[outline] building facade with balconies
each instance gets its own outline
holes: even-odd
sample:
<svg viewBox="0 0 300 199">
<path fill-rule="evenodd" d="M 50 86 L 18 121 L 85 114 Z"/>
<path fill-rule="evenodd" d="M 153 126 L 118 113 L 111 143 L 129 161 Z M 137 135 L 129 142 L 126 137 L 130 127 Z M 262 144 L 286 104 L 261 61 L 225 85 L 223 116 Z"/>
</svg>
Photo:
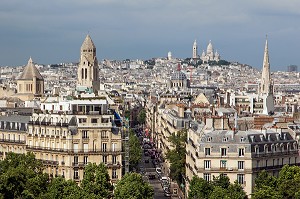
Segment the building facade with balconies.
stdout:
<svg viewBox="0 0 300 199">
<path fill-rule="evenodd" d="M 0 157 L 4 159 L 7 152 L 24 153 L 30 152 L 34 153 L 36 158 L 41 160 L 45 166 L 45 171 L 51 176 L 61 175 L 68 179 L 72 179 L 80 183 L 84 174 L 84 167 L 89 163 L 95 163 L 97 164 L 104 163 L 107 167 L 112 183 L 114 183 L 122 177 L 122 141 L 121 132 L 118 127 L 115 127 L 114 120 L 114 111 L 108 108 L 108 103 L 105 98 L 83 99 L 85 98 L 60 102 L 43 102 L 41 106 L 43 110 L 36 110 L 31 116 L 15 115 L 10 115 L 0 116 Z"/>
<path fill-rule="evenodd" d="M 30 121 L 30 116 L 16 115 L 2 115 L 4 116 L 0 116 L 0 159 L 2 159 L 6 157 L 6 153 L 9 152 L 21 153 L 21 154 L 26 152 L 26 146 L 27 126 L 29 119 Z"/>
<path fill-rule="evenodd" d="M 252 130 L 243 131 L 224 129 L 215 129 L 199 131 L 193 131 L 192 128 L 188 132 L 186 163 L 186 177 L 188 186 L 190 181 L 194 175 L 201 177 L 208 181 L 212 180 L 213 176 L 226 175 L 229 177 L 231 182 L 237 181 L 244 189 L 248 195 L 252 193 L 254 186 L 254 181 L 260 171 L 265 170 L 272 175 L 277 176 L 281 168 L 285 165 L 300 165 L 298 149 L 298 143 L 288 129 L 274 129 Z"/>
</svg>

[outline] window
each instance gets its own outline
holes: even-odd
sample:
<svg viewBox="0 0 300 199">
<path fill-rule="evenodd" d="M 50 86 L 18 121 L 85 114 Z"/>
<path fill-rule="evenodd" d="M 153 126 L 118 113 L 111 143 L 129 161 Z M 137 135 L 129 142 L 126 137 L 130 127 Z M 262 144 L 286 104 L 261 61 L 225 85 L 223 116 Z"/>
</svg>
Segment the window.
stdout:
<svg viewBox="0 0 300 199">
<path fill-rule="evenodd" d="M 240 140 L 240 142 L 245 142 L 246 139 L 243 137 L 241 137 Z"/>
<path fill-rule="evenodd" d="M 210 148 L 205 148 L 205 156 L 209 156 L 211 151 L 210 152 Z"/>
<path fill-rule="evenodd" d="M 210 181 L 211 179 L 211 174 L 209 173 L 204 173 L 203 175 L 203 179 L 207 181 Z"/>
<path fill-rule="evenodd" d="M 117 170 L 116 169 L 112 169 L 112 177 L 113 179 L 118 178 L 117 174 Z"/>
<path fill-rule="evenodd" d="M 105 152 L 107 151 L 107 143 L 102 143 L 102 151 Z"/>
<path fill-rule="evenodd" d="M 79 118 L 79 123 L 86 123 L 86 118 Z"/>
<path fill-rule="evenodd" d="M 239 157 L 243 157 L 244 155 L 244 148 L 239 148 Z"/>
<path fill-rule="evenodd" d="M 112 143 L 112 150 L 113 152 L 117 150 L 116 149 L 117 143 Z"/>
<path fill-rule="evenodd" d="M 227 148 L 221 148 L 221 156 L 227 156 Z"/>
<path fill-rule="evenodd" d="M 212 138 L 211 137 L 207 137 L 206 141 L 209 142 L 211 142 Z"/>
<path fill-rule="evenodd" d="M 74 179 L 79 179 L 79 173 L 77 169 L 74 169 Z"/>
<path fill-rule="evenodd" d="M 96 118 L 92 118 L 91 121 L 91 123 L 97 123 L 98 121 L 98 119 Z"/>
<path fill-rule="evenodd" d="M 82 133 L 82 138 L 88 138 L 88 131 L 87 130 L 83 130 Z"/>
<path fill-rule="evenodd" d="M 225 160 L 220 160 L 220 170 L 226 170 L 227 166 L 227 161 Z"/>
<path fill-rule="evenodd" d="M 78 156 L 74 156 L 74 165 L 78 165 Z"/>
<path fill-rule="evenodd" d="M 105 165 L 107 162 L 107 156 L 103 156 L 102 159 L 103 159 L 102 161 Z"/>
<path fill-rule="evenodd" d="M 227 142 L 229 140 L 228 137 L 223 137 L 222 141 L 225 142 Z"/>
<path fill-rule="evenodd" d="M 244 174 L 237 174 L 237 182 L 240 184 L 245 184 L 245 179 L 244 181 L 245 178 Z"/>
<path fill-rule="evenodd" d="M 106 131 L 102 131 L 101 134 L 101 138 L 108 138 L 107 133 Z"/>
<path fill-rule="evenodd" d="M 83 159 L 84 165 L 88 164 L 88 156 L 84 156 Z"/>
<path fill-rule="evenodd" d="M 244 161 L 238 161 L 238 170 L 244 170 Z"/>
<path fill-rule="evenodd" d="M 211 168 L 211 161 L 209 160 L 204 160 L 204 169 L 207 170 Z"/>
<path fill-rule="evenodd" d="M 112 158 L 112 163 L 115 164 L 117 163 L 117 156 L 113 155 Z"/>
</svg>

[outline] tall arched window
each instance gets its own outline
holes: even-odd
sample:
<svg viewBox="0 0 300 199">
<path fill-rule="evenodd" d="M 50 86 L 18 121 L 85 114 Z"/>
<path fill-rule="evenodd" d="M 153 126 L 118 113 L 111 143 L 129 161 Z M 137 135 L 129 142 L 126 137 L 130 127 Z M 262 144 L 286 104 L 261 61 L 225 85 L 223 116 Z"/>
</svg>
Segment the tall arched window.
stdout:
<svg viewBox="0 0 300 199">
<path fill-rule="evenodd" d="M 87 68 L 85 68 L 85 79 L 87 79 Z"/>
<path fill-rule="evenodd" d="M 84 77 L 84 69 L 82 67 L 81 75 L 81 79 L 85 78 Z"/>
</svg>

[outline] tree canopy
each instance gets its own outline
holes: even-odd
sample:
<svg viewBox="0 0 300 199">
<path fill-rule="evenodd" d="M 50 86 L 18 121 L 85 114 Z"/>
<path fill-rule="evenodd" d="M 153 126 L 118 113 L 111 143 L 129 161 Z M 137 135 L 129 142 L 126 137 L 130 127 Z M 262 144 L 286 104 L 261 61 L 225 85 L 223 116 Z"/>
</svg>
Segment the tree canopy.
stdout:
<svg viewBox="0 0 300 199">
<path fill-rule="evenodd" d="M 221 175 L 213 178 L 213 181 L 207 181 L 202 178 L 200 178 L 196 176 L 193 177 L 190 184 L 190 188 L 188 196 L 189 199 L 195 199 L 193 198 L 202 199 L 233 199 L 231 198 L 239 199 L 243 199 L 247 198 L 246 194 L 241 186 L 241 185 L 236 182 L 232 184 L 230 182 L 228 177 L 224 175 Z"/>
<path fill-rule="evenodd" d="M 8 153 L 7 152 L 6 157 L 3 161 L 0 161 L 0 199 L 11 199 L 18 198 L 33 199 L 37 198 L 46 199 L 75 199 L 88 198 L 86 199 L 109 198 L 112 194 L 112 187 L 107 170 L 104 164 L 97 165 L 95 164 L 88 164 L 85 168 L 85 174 L 80 186 L 78 186 L 76 182 L 71 180 L 66 180 L 62 177 L 49 178 L 49 175 L 43 172 L 44 167 L 41 161 L 36 159 L 33 153 L 22 154 Z"/>
<path fill-rule="evenodd" d="M 296 166 L 293 166 L 285 165 L 281 170 L 278 177 L 272 176 L 271 176 L 265 171 L 261 172 L 255 180 L 255 187 L 253 195 L 252 193 L 252 198 L 256 199 L 269 198 L 275 199 L 276 198 L 300 198 L 300 167 Z"/>
<path fill-rule="evenodd" d="M 103 163 L 96 165 L 96 163 L 91 164 L 91 163 L 86 166 L 84 171 L 85 173 L 84 177 L 81 183 L 81 186 L 85 195 L 92 198 L 98 198 L 100 199 L 104 198 L 108 198 L 111 194 L 113 188 L 110 182 L 110 178 L 106 167 Z"/>
<path fill-rule="evenodd" d="M 129 140 L 129 161 L 131 169 L 134 167 L 136 168 L 138 164 L 141 160 L 142 155 L 142 151 L 138 137 L 136 136 L 132 130 L 130 131 Z"/>
<path fill-rule="evenodd" d="M 144 124 L 146 120 L 146 110 L 145 109 L 141 109 L 139 113 L 138 112 L 138 116 L 137 119 L 140 124 Z"/>
<path fill-rule="evenodd" d="M 152 199 L 154 195 L 154 191 L 153 189 L 148 182 L 146 182 L 143 180 L 141 175 L 136 173 L 128 173 L 123 176 L 123 177 L 117 184 L 115 188 L 114 195 L 116 199 L 143 199 Z"/>
<path fill-rule="evenodd" d="M 23 154 L 16 154 L 11 152 L 6 154 L 6 159 L 0 162 L 0 198 L 34 198 L 38 196 L 42 193 L 46 191 L 48 180 L 48 175 L 43 173 L 43 165 L 41 161 L 35 159 L 35 155 L 31 153 Z"/>
<path fill-rule="evenodd" d="M 183 179 L 183 175 L 185 175 L 185 171 L 186 153 L 185 142 L 187 138 L 187 130 L 182 130 L 172 134 L 168 139 L 171 144 L 174 148 L 168 151 L 167 152 L 166 157 L 170 162 L 170 177 L 175 180 L 176 180 L 178 184 L 184 183 Z"/>
</svg>

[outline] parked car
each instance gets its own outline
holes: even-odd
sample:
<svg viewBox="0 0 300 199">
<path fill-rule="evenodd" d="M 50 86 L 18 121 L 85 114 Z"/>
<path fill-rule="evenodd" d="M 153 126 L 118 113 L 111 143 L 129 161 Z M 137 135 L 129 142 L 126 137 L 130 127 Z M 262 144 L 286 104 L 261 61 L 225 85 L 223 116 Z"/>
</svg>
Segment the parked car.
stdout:
<svg viewBox="0 0 300 199">
<path fill-rule="evenodd" d="M 152 172 L 150 173 L 148 173 L 148 178 L 151 179 L 155 179 L 156 178 L 156 174 Z"/>
<path fill-rule="evenodd" d="M 164 190 L 164 195 L 167 197 L 171 197 L 171 193 L 169 188 L 168 188 Z"/>
<path fill-rule="evenodd" d="M 161 176 L 162 172 L 161 168 L 157 167 L 156 166 L 156 171 L 159 176 L 160 174 Z"/>
</svg>

